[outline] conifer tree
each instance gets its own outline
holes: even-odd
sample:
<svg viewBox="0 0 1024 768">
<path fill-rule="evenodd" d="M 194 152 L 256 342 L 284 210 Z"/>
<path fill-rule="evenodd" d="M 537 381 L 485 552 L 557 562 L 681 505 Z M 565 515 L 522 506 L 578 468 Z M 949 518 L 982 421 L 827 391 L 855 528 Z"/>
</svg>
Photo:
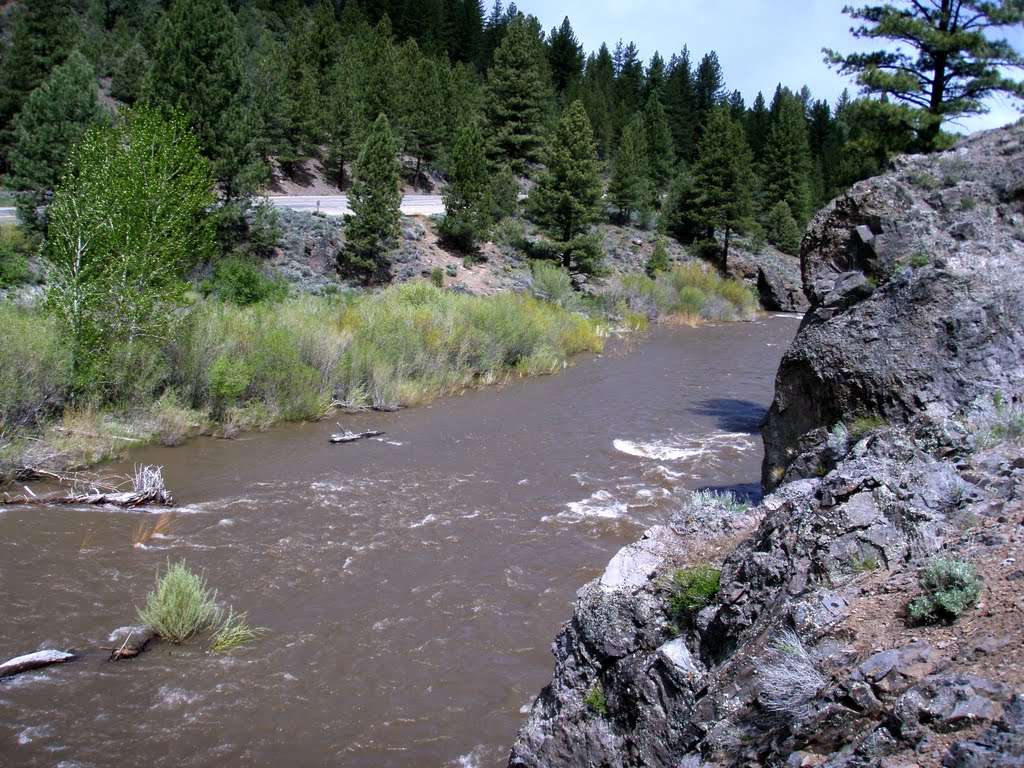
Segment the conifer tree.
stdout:
<svg viewBox="0 0 1024 768">
<path fill-rule="evenodd" d="M 665 110 L 662 105 L 657 90 L 648 99 L 643 115 L 649 175 L 654 201 L 660 205 L 660 196 L 667 188 L 672 176 L 675 160 L 671 131 Z"/>
<path fill-rule="evenodd" d="M 494 65 L 488 70 L 486 112 L 496 148 L 517 173 L 522 173 L 527 163 L 539 162 L 544 141 L 545 126 L 552 99 L 542 64 L 544 56 L 542 44 L 524 17 L 520 15 L 511 22 L 501 43 L 494 55 Z"/>
<path fill-rule="evenodd" d="M 75 45 L 77 36 L 67 0 L 34 0 L 28 3 L 16 4 L 12 7 L 13 19 L 10 43 L 5 53 L 0 70 L 0 173 L 7 167 L 3 163 L 8 148 L 13 139 L 11 132 L 14 118 L 21 110 L 28 97 L 65 59 Z"/>
<path fill-rule="evenodd" d="M 608 199 L 618 210 L 618 222 L 623 225 L 628 224 L 634 213 L 640 213 L 642 221 L 644 211 L 650 198 L 646 144 L 646 137 L 642 118 L 639 118 L 624 129 L 618 148 L 608 189 Z"/>
<path fill-rule="evenodd" d="M 916 131 L 919 146 L 926 150 L 938 149 L 941 124 L 946 118 L 987 112 L 985 98 L 996 93 L 1024 100 L 1024 84 L 1008 76 L 1008 69 L 1024 69 L 1024 59 L 1006 38 L 997 38 L 997 31 L 1005 31 L 1024 22 L 1024 4 L 1016 0 L 901 0 L 869 6 L 843 8 L 844 13 L 865 23 L 851 30 L 856 38 L 893 41 L 891 49 L 843 55 L 825 48 L 826 60 L 845 74 L 855 75 L 864 92 L 892 98 L 884 108 L 891 118 Z"/>
<path fill-rule="evenodd" d="M 804 107 L 800 99 L 788 89 L 780 88 L 772 102 L 772 120 L 765 149 L 764 180 L 767 205 L 772 208 L 779 201 L 786 202 L 798 225 L 802 228 L 809 220 L 812 212 L 810 180 L 811 160 Z"/>
<path fill-rule="evenodd" d="M 180 108 L 194 132 L 204 153 L 211 159 L 215 175 L 229 201 L 250 194 L 266 172 L 256 153 L 256 138 L 259 128 L 249 102 L 250 91 L 243 77 L 242 40 L 235 16 L 225 0 L 174 0 L 161 22 L 152 58 L 151 99 L 158 106 Z"/>
<path fill-rule="evenodd" d="M 696 129 L 698 120 L 693 81 L 688 49 L 685 46 L 679 55 L 673 55 L 669 63 L 665 86 L 665 105 L 672 133 L 676 156 L 685 162 L 690 162 L 694 159 L 696 151 Z"/>
<path fill-rule="evenodd" d="M 779 201 L 771 210 L 765 223 L 765 231 L 766 239 L 779 250 L 791 255 L 798 255 L 802 236 L 800 229 L 789 208 L 788 204 L 784 201 Z"/>
<path fill-rule="evenodd" d="M 478 244 L 486 235 L 490 221 L 491 208 L 490 189 L 491 180 L 483 145 L 483 136 L 479 126 L 475 121 L 469 121 L 458 133 L 452 152 L 448 175 L 448 185 L 443 193 L 445 215 L 440 227 L 443 234 L 465 252 L 477 251 Z"/>
<path fill-rule="evenodd" d="M 508 163 L 503 163 L 491 178 L 488 190 L 488 194 L 490 205 L 490 216 L 492 221 L 497 222 L 505 218 L 517 215 L 519 208 L 519 198 L 520 188 L 513 171 Z"/>
<path fill-rule="evenodd" d="M 614 63 L 610 51 L 603 43 L 597 53 L 589 56 L 586 64 L 582 88 L 582 100 L 592 126 L 599 158 L 608 159 L 612 153 L 614 124 L 612 112 L 613 108 L 615 82 Z"/>
<path fill-rule="evenodd" d="M 375 122 L 356 162 L 355 173 L 348 199 L 353 213 L 347 220 L 345 231 L 346 240 L 343 267 L 367 283 L 386 279 L 390 268 L 390 260 L 387 255 L 387 241 L 396 237 L 399 231 L 401 194 L 399 182 L 399 167 L 396 160 L 397 148 L 387 117 L 381 114 Z"/>
<path fill-rule="evenodd" d="M 768 109 L 762 93 L 758 93 L 751 108 L 744 117 L 744 124 L 748 142 L 752 151 L 755 164 L 759 165 L 763 162 L 766 144 L 771 122 Z"/>
<path fill-rule="evenodd" d="M 415 40 L 408 40 L 399 50 L 396 71 L 398 75 L 396 132 L 401 138 L 401 144 L 405 153 L 410 154 L 416 159 L 414 183 L 420 185 L 423 162 L 430 163 L 438 156 L 444 135 L 444 95 L 439 64 L 435 60 L 423 56 Z"/>
<path fill-rule="evenodd" d="M 15 142 L 10 151 L 11 181 L 18 189 L 38 191 L 53 190 L 59 181 L 71 151 L 84 135 L 88 126 L 101 116 L 94 70 L 82 54 L 75 51 L 31 95 L 15 121 Z"/>
<path fill-rule="evenodd" d="M 150 66 L 149 58 L 140 42 L 136 40 L 126 52 L 118 64 L 111 81 L 110 90 L 113 97 L 119 101 L 130 106 L 135 104 L 142 97 Z"/>
<path fill-rule="evenodd" d="M 616 75 L 613 96 L 614 136 L 619 137 L 627 124 L 631 123 L 641 108 L 645 82 L 643 68 L 636 45 L 632 42 L 624 46 L 620 40 L 616 46 L 613 58 Z"/>
<path fill-rule="evenodd" d="M 548 58 L 556 95 L 560 97 L 575 90 L 582 78 L 584 61 L 583 50 L 571 26 L 569 19 L 565 17 L 560 27 L 551 31 L 548 40 Z"/>
<path fill-rule="evenodd" d="M 645 265 L 645 272 L 651 279 L 655 279 L 660 273 L 668 271 L 671 265 L 668 252 L 665 245 L 663 238 L 659 236 L 656 241 L 651 255 Z"/>
<path fill-rule="evenodd" d="M 564 267 L 587 273 L 594 273 L 600 268 L 601 248 L 595 238 L 586 235 L 600 213 L 601 187 L 600 170 L 590 124 L 582 104 L 577 100 L 567 108 L 559 120 L 547 152 L 546 168 L 531 191 L 527 200 L 527 207 L 533 219 L 553 237 Z"/>
<path fill-rule="evenodd" d="M 662 99 L 662 92 L 665 86 L 667 71 L 665 62 L 659 52 L 655 51 L 647 70 L 644 92 L 644 96 L 645 104 L 655 93 Z"/>
<path fill-rule="evenodd" d="M 727 271 L 731 234 L 748 221 L 753 211 L 752 187 L 753 183 L 752 157 L 742 126 L 732 118 L 729 106 L 720 106 L 713 109 L 698 148 L 698 156 L 693 169 L 694 181 L 697 192 L 695 218 L 704 231 L 704 239 L 707 246 L 713 247 L 715 231 L 722 232 L 724 242 L 721 252 L 721 270 L 724 276 Z"/>
<path fill-rule="evenodd" d="M 696 135 L 698 140 L 703 134 L 704 127 L 709 118 L 711 112 L 715 107 L 723 102 L 724 88 L 724 78 L 717 55 L 713 50 L 702 57 L 694 74 L 694 103 L 696 115 Z"/>
</svg>

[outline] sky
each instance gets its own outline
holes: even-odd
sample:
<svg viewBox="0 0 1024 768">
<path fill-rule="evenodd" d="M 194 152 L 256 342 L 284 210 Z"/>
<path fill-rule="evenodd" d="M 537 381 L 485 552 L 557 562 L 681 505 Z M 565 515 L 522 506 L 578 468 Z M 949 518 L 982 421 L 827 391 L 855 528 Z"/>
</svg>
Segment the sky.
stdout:
<svg viewBox="0 0 1024 768">
<path fill-rule="evenodd" d="M 807 84 L 815 99 L 825 99 L 833 105 L 846 87 L 857 96 L 857 83 L 829 68 L 823 61 L 823 46 L 845 53 L 866 49 L 848 33 L 855 20 L 842 14 L 843 0 L 600 0 L 516 0 L 517 9 L 537 17 L 547 31 L 559 26 L 566 15 L 586 54 L 597 50 L 604 41 L 612 51 L 617 41 L 635 42 L 645 66 L 657 50 L 666 61 L 686 44 L 694 67 L 706 52 L 716 51 L 729 90 L 739 90 L 749 107 L 760 90 L 769 102 L 778 83 L 796 90 Z M 991 113 L 945 124 L 947 130 L 966 133 L 1001 126 L 1016 121 L 1021 116 L 1010 101 L 1000 97 L 990 104 Z M 1005 34 L 1019 50 L 1024 50 L 1024 30 L 1017 28 Z M 484 0 L 488 11 L 492 0 Z"/>
</svg>

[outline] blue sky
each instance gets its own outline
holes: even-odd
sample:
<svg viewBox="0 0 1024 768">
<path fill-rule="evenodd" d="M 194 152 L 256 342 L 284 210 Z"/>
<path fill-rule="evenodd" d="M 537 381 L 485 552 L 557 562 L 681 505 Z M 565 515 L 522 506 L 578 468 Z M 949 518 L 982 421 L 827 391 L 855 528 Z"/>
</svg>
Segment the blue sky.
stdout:
<svg viewBox="0 0 1024 768">
<path fill-rule="evenodd" d="M 729 90 L 740 90 L 749 106 L 759 90 L 769 101 L 778 82 L 797 90 L 807 84 L 815 98 L 824 98 L 833 104 L 845 87 L 856 95 L 856 84 L 830 69 L 823 61 L 823 46 L 846 52 L 857 50 L 860 44 L 848 33 L 853 20 L 842 14 L 843 0 L 620 0 L 563 0 L 557 3 L 540 0 L 516 0 L 520 11 L 537 16 L 548 32 L 567 16 L 587 54 L 606 42 L 612 50 L 616 41 L 635 42 L 646 65 L 655 51 L 659 51 L 666 60 L 687 45 L 694 65 L 709 50 L 717 52 Z M 991 104 L 991 114 L 968 119 L 958 126 L 948 124 L 946 128 L 965 132 L 1004 125 L 1021 117 L 1008 100 L 1000 99 Z M 1016 29 L 1007 35 L 1020 49 L 1024 49 L 1024 30 Z"/>
</svg>

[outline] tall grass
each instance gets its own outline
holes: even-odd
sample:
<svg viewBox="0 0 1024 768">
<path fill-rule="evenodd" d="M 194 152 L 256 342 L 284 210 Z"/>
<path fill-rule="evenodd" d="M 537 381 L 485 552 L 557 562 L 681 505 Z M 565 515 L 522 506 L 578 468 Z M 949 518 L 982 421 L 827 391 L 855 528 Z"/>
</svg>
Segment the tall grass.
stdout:
<svg viewBox="0 0 1024 768">
<path fill-rule="evenodd" d="M 644 275 L 629 275 L 621 278 L 619 284 L 608 293 L 607 300 L 612 307 L 618 307 L 624 311 L 645 315 L 652 322 L 665 320 L 683 322 L 752 320 L 758 311 L 758 300 L 752 288 L 740 281 L 721 278 L 714 270 L 698 262 L 678 266 L 669 271 L 661 273 L 654 280 Z"/>
<path fill-rule="evenodd" d="M 168 568 L 163 576 L 157 575 L 154 591 L 148 594 L 145 606 L 137 612 L 143 625 L 168 642 L 181 643 L 196 634 L 220 624 L 221 612 L 216 605 L 216 592 L 208 587 L 204 576 L 191 572 L 183 560 L 173 564 L 168 561 Z"/>
<path fill-rule="evenodd" d="M 393 287 L 374 295 L 299 298 L 279 303 L 242 306 L 215 300 L 196 300 L 169 339 L 157 348 L 144 376 L 135 375 L 140 366 L 124 367 L 132 386 L 107 387 L 108 400 L 79 398 L 74 409 L 63 410 L 71 398 L 68 360 L 53 323 L 42 313 L 0 305 L 0 474 L 17 472 L 17 454 L 28 446 L 11 447 L 12 439 L 41 434 L 50 442 L 60 439 L 67 463 L 87 463 L 89 456 L 107 456 L 144 438 L 172 445 L 216 422 L 221 435 L 282 420 L 314 420 L 323 417 L 335 401 L 358 407 L 393 407 L 417 404 L 460 387 L 493 382 L 507 376 L 546 374 L 560 369 L 568 355 L 603 346 L 595 322 L 557 306 L 521 294 L 481 298 L 441 290 L 424 281 Z M 98 441 L 93 447 L 77 445 L 82 439 Z M 110 393 L 132 393 L 120 398 Z"/>
</svg>

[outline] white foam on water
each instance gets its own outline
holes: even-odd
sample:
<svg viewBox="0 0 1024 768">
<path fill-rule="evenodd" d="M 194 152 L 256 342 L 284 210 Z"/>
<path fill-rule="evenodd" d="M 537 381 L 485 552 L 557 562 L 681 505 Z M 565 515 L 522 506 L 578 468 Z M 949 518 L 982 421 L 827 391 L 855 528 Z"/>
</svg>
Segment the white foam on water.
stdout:
<svg viewBox="0 0 1024 768">
<path fill-rule="evenodd" d="M 480 768 L 483 760 L 486 756 L 486 745 L 478 745 L 468 753 L 457 758 L 453 765 L 457 768 Z"/>
<path fill-rule="evenodd" d="M 561 512 L 554 516 L 546 516 L 541 519 L 545 522 L 555 519 L 578 521 L 591 518 L 608 519 L 617 519 L 622 517 L 627 513 L 628 507 L 624 502 L 616 500 L 612 494 L 604 490 L 598 490 L 587 499 L 580 501 L 567 503 L 568 512 Z"/>
<path fill-rule="evenodd" d="M 439 517 L 435 514 L 431 513 L 418 522 L 409 525 L 410 528 L 417 528 L 422 527 L 431 523 L 438 521 Z"/>
<path fill-rule="evenodd" d="M 665 441 L 657 441 L 645 443 L 619 439 L 615 439 L 613 443 L 614 448 L 620 452 L 632 456 L 663 461 L 676 461 L 698 457 L 705 453 L 705 448 L 701 446 L 686 446 L 674 445 Z"/>
</svg>

